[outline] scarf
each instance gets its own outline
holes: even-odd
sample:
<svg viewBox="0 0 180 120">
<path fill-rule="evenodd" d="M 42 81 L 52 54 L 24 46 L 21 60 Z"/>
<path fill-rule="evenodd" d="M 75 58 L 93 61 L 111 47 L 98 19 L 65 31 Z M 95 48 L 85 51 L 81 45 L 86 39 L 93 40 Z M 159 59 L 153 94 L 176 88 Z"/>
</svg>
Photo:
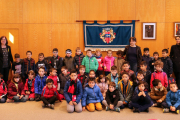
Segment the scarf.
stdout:
<svg viewBox="0 0 180 120">
<path fill-rule="evenodd" d="M 74 95 L 76 94 L 77 88 L 77 79 L 75 80 L 71 80 L 70 85 L 68 91 L 68 93 L 70 93 Z"/>
</svg>

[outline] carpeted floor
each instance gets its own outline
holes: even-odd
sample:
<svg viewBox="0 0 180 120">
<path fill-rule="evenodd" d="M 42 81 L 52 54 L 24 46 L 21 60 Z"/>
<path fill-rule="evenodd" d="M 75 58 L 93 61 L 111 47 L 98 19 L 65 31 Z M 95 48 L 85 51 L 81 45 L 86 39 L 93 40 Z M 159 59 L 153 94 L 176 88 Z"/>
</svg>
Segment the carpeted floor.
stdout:
<svg viewBox="0 0 180 120">
<path fill-rule="evenodd" d="M 80 113 L 67 113 L 66 108 L 66 103 L 65 101 L 61 102 L 56 102 L 54 110 L 47 108 L 42 108 L 42 102 L 29 101 L 25 103 L 8 103 L 0 104 L 0 120 L 147 120 L 151 119 L 168 120 L 178 120 L 180 119 L 180 115 L 179 115 L 172 113 L 162 113 L 162 109 L 161 108 L 157 108 L 151 107 L 149 113 L 141 112 L 143 113 L 133 113 L 130 109 L 126 108 L 122 110 L 121 111 L 120 113 L 112 111 L 104 111 L 106 110 L 101 111 L 89 112 L 87 110 Z"/>
</svg>

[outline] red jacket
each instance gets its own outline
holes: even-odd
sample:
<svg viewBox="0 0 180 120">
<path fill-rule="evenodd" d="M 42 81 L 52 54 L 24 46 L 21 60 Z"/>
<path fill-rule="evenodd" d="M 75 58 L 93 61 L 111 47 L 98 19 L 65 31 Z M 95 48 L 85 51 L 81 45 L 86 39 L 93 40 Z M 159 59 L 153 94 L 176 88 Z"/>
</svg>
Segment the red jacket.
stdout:
<svg viewBox="0 0 180 120">
<path fill-rule="evenodd" d="M 47 86 L 47 84 L 43 89 L 41 96 L 44 96 L 46 98 L 50 98 L 54 96 L 54 95 L 57 96 L 58 94 L 56 87 L 54 85 L 50 90 Z"/>
<path fill-rule="evenodd" d="M 24 86 L 24 91 L 29 91 L 28 84 L 28 79 L 26 79 L 26 82 Z M 32 82 L 32 84 L 30 92 L 33 93 L 34 93 L 34 85 L 35 79 L 33 79 Z"/>
<path fill-rule="evenodd" d="M 60 88 L 59 78 L 56 76 L 48 76 L 47 79 L 52 79 L 54 81 L 54 85 L 55 85 L 57 90 L 61 89 Z"/>
<path fill-rule="evenodd" d="M 0 85 L 0 96 L 3 97 L 7 94 L 7 90 L 4 80 L 1 80 Z"/>
<path fill-rule="evenodd" d="M 17 89 L 14 82 L 11 82 L 8 87 L 8 98 L 11 99 L 19 93 L 19 95 L 25 95 L 24 88 L 24 86 L 22 82 L 19 82 L 18 85 L 18 91 Z"/>
<path fill-rule="evenodd" d="M 97 56 L 96 58 L 97 60 L 99 65 L 98 68 L 99 71 L 103 71 L 103 57 L 98 58 Z M 101 66 L 102 64 L 102 68 Z"/>
<path fill-rule="evenodd" d="M 154 71 L 151 75 L 150 87 L 152 88 L 153 86 L 152 81 L 155 79 L 159 79 L 161 82 L 163 86 L 167 88 L 168 87 L 168 83 L 167 74 L 165 72 L 159 71 L 161 72 L 157 71 L 155 73 Z"/>
</svg>

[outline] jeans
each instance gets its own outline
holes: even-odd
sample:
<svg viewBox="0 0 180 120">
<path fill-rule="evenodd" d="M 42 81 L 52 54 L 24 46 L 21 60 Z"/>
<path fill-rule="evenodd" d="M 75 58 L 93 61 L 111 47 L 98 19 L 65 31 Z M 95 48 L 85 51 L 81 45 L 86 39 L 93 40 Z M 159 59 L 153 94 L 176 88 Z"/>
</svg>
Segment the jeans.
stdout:
<svg viewBox="0 0 180 120">
<path fill-rule="evenodd" d="M 14 96 L 13 98 L 14 102 L 26 102 L 26 98 L 24 97 L 23 96 L 20 100 L 18 96 Z"/>
</svg>

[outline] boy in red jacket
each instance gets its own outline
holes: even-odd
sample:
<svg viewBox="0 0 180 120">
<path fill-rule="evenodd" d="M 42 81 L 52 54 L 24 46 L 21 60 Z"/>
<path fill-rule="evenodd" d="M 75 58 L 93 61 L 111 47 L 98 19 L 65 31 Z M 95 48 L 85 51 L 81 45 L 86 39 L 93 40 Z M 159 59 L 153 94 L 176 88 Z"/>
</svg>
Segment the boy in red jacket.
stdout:
<svg viewBox="0 0 180 120">
<path fill-rule="evenodd" d="M 151 74 L 151 78 L 150 85 L 151 89 L 153 86 L 152 81 L 155 79 L 159 79 L 164 87 L 167 88 L 168 87 L 168 83 L 167 74 L 164 72 L 163 72 L 162 68 L 163 70 L 163 62 L 162 62 L 159 60 L 157 60 L 154 64 L 154 65 L 156 69 L 156 71 Z"/>
<path fill-rule="evenodd" d="M 103 74 L 103 58 L 101 54 L 101 50 L 100 49 L 96 49 L 95 54 L 95 56 L 98 62 L 99 66 L 98 65 L 98 70 L 96 72 L 96 77 L 99 77 L 99 75 Z"/>
<path fill-rule="evenodd" d="M 5 103 L 6 102 L 6 98 L 5 97 L 7 93 L 7 89 L 4 81 L 2 78 L 3 78 L 3 76 L 0 72 L 0 103 Z"/>
<path fill-rule="evenodd" d="M 58 95 L 57 92 L 57 90 L 55 86 L 53 86 L 54 82 L 52 79 L 47 79 L 46 84 L 46 85 L 43 89 L 41 96 L 41 100 L 43 101 L 43 105 L 42 106 L 43 108 L 47 106 L 48 107 L 52 109 L 54 109 L 54 104 L 57 98 L 56 96 Z"/>
<path fill-rule="evenodd" d="M 26 79 L 26 82 L 24 88 L 25 92 L 25 96 L 27 100 L 33 101 L 35 98 L 34 87 L 35 77 L 34 79 L 35 75 L 35 72 L 32 70 L 31 69 L 28 73 L 28 79 Z"/>
</svg>

